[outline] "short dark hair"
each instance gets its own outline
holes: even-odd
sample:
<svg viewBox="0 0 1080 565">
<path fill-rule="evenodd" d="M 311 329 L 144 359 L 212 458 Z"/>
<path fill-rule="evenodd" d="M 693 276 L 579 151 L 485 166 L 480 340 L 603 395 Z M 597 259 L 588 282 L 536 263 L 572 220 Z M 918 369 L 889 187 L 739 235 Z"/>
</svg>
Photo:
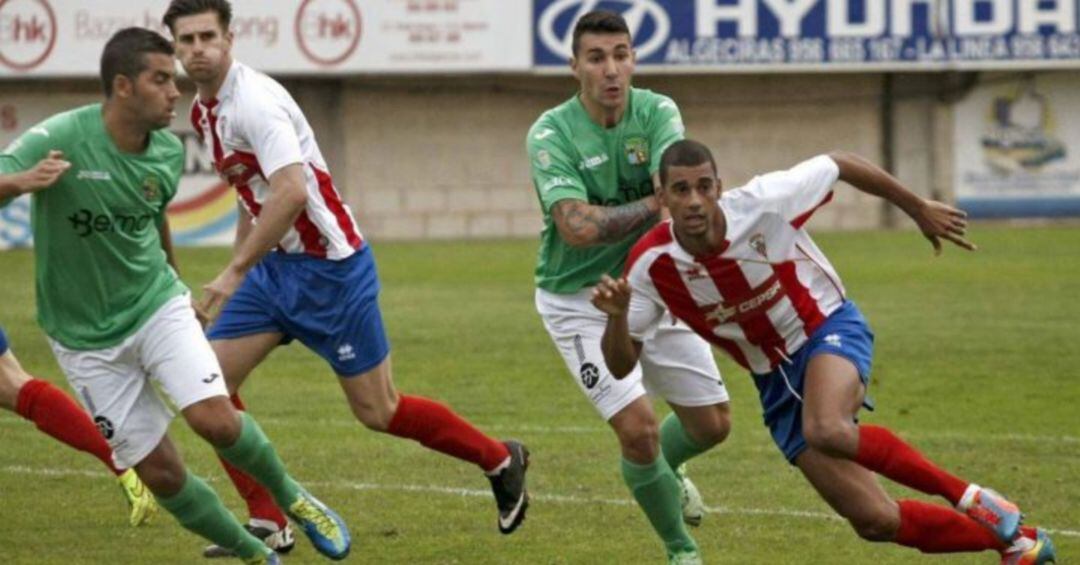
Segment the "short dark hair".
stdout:
<svg viewBox="0 0 1080 565">
<path fill-rule="evenodd" d="M 632 39 L 629 28 L 624 18 L 617 13 L 605 10 L 594 10 L 581 17 L 575 25 L 572 38 L 572 54 L 577 57 L 581 36 L 587 33 L 606 34 L 625 34 Z"/>
<path fill-rule="evenodd" d="M 666 186 L 669 168 L 674 166 L 685 167 L 692 167 L 708 162 L 711 166 L 715 176 L 717 172 L 715 161 L 710 151 L 704 144 L 694 140 L 684 139 L 671 144 L 661 155 L 659 174 L 661 186 Z"/>
<path fill-rule="evenodd" d="M 163 23 L 169 28 L 170 32 L 175 32 L 174 27 L 175 22 L 178 18 L 210 12 L 215 12 L 223 29 L 228 30 L 231 23 L 232 13 L 231 4 L 226 0 L 172 0 L 169 5 L 163 17 Z"/>
<path fill-rule="evenodd" d="M 158 53 L 171 56 L 175 53 L 172 44 L 160 34 L 145 28 L 137 27 L 129 27 L 116 32 L 108 41 L 103 50 L 100 63 L 100 76 L 106 97 L 111 97 L 115 76 L 122 75 L 134 80 L 146 67 L 145 54 Z"/>
</svg>

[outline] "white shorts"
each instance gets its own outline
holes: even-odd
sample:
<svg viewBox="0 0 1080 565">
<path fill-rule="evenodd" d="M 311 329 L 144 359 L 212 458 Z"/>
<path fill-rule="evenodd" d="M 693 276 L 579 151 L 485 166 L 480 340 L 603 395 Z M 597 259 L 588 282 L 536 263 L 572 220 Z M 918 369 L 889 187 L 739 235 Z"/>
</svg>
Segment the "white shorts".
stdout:
<svg viewBox="0 0 1080 565">
<path fill-rule="evenodd" d="M 591 303 L 592 287 L 573 294 L 559 295 L 538 288 L 535 296 L 536 306 L 551 337 L 578 385 L 606 421 L 646 392 L 663 398 L 670 403 L 683 406 L 707 406 L 725 402 L 729 399 L 709 344 L 681 322 L 664 322 L 643 346 L 639 363 L 630 374 L 622 379 L 615 379 L 606 366 L 601 349 L 601 341 L 608 317 Z"/>
<path fill-rule="evenodd" d="M 50 339 L 52 350 L 66 377 L 112 449 L 114 463 L 121 468 L 130 468 L 147 456 L 162 440 L 174 415 L 153 389 L 151 378 L 179 410 L 214 396 L 228 395 L 219 363 L 196 318 L 187 293 L 168 301 L 135 333 L 116 346 L 98 350 L 71 350 Z"/>
</svg>

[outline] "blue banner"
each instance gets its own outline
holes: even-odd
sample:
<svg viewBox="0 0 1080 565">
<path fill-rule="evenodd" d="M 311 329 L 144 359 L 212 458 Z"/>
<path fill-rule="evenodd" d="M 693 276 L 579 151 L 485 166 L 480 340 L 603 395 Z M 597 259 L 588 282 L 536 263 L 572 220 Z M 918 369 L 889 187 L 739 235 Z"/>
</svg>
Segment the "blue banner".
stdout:
<svg viewBox="0 0 1080 565">
<path fill-rule="evenodd" d="M 600 8 L 623 14 L 634 37 L 640 67 L 698 68 L 706 70 L 736 69 L 862 68 L 928 70 L 976 68 L 1064 68 L 1080 66 L 1080 0 L 534 0 L 534 63 L 537 68 L 565 66 L 570 56 L 573 25 L 582 14 Z"/>
</svg>

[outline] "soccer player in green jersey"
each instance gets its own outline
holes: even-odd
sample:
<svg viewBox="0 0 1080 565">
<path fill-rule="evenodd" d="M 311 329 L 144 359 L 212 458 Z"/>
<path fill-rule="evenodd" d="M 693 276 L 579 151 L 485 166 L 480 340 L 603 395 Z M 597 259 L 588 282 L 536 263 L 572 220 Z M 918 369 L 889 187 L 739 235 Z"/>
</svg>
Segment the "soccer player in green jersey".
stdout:
<svg viewBox="0 0 1080 565">
<path fill-rule="evenodd" d="M 682 324 L 666 324 L 644 347 L 641 362 L 625 380 L 614 379 L 604 361 L 600 344 L 607 317 L 590 303 L 592 289 L 604 275 L 619 277 L 632 244 L 657 221 L 661 207 L 654 193 L 655 176 L 663 149 L 683 137 L 683 125 L 677 105 L 668 97 L 629 86 L 635 62 L 630 31 L 620 15 L 598 10 L 584 15 L 574 26 L 571 65 L 581 90 L 566 102 L 542 114 L 528 132 L 527 143 L 533 182 L 545 217 L 536 273 L 536 304 L 546 328 L 578 385 L 616 434 L 621 448 L 623 478 L 664 544 L 671 563 L 700 563 L 699 549 L 683 524 L 699 525 L 705 509 L 700 496 L 682 468 L 684 462 L 724 440 L 730 429 L 728 396 L 707 343 Z M 663 397 L 674 411 L 660 425 L 645 391 Z"/>
<path fill-rule="evenodd" d="M 133 467 L 160 504 L 186 528 L 252 563 L 278 563 L 279 557 L 243 528 L 203 480 L 188 472 L 166 432 L 173 415 L 150 384 L 155 380 L 195 432 L 212 444 L 220 455 L 261 482 L 325 555 L 338 560 L 348 554 L 350 539 L 343 521 L 291 479 L 270 443 L 253 419 L 230 404 L 221 370 L 192 307 L 190 293 L 178 277 L 172 258 L 165 206 L 175 196 L 185 157 L 179 138 L 164 130 L 171 122 L 179 93 L 175 84 L 175 62 L 172 45 L 160 35 L 140 27 L 118 31 L 107 43 L 100 62 L 105 101 L 56 115 L 28 131 L 0 154 L 0 204 L 19 194 L 31 192 L 35 247 L 38 317 L 62 370 L 112 448 L 116 464 Z"/>
</svg>

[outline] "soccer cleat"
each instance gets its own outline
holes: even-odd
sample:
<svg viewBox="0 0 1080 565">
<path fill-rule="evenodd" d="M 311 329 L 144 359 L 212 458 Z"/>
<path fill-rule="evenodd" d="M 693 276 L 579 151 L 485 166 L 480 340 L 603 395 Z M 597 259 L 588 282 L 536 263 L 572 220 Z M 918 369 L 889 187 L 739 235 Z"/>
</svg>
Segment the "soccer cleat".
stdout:
<svg viewBox="0 0 1080 565">
<path fill-rule="evenodd" d="M 686 476 L 686 466 L 684 462 L 676 471 L 676 475 L 679 481 L 681 489 L 681 503 L 683 519 L 684 523 L 692 527 L 696 527 L 700 526 L 706 512 L 706 508 L 701 495 L 695 484 Z"/>
<path fill-rule="evenodd" d="M 669 565 L 702 565 L 703 561 L 700 555 L 697 551 L 683 551 L 681 552 L 673 553 L 668 555 L 668 561 Z"/>
<path fill-rule="evenodd" d="M 129 468 L 116 478 L 130 508 L 129 521 L 130 526 L 138 526 L 149 523 L 158 510 L 156 500 L 140 479 L 133 469 Z"/>
<path fill-rule="evenodd" d="M 266 546 L 278 553 L 285 554 L 291 551 L 295 544 L 295 538 L 291 527 L 287 523 L 284 528 L 274 529 L 249 523 L 242 526 L 253 536 L 263 541 Z M 237 555 L 230 549 L 213 544 L 204 549 L 203 557 L 208 558 L 235 557 Z"/>
<path fill-rule="evenodd" d="M 301 490 L 300 496 L 286 511 L 289 517 L 301 527 L 317 551 L 333 560 L 341 560 L 347 556 L 351 547 L 351 538 L 345 522 L 334 512 L 314 497 L 305 491 Z"/>
<path fill-rule="evenodd" d="M 283 561 L 279 555 L 275 552 L 271 551 L 270 553 L 258 556 L 248 559 L 243 559 L 244 565 L 281 565 Z"/>
<path fill-rule="evenodd" d="M 1020 533 L 1009 548 L 1002 553 L 1002 565 L 1040 565 L 1048 563 L 1056 563 L 1056 552 L 1051 539 L 1043 529 L 1025 527 L 1020 529 Z"/>
<path fill-rule="evenodd" d="M 524 520 L 529 503 L 529 497 L 526 487 L 526 473 L 529 463 L 529 451 L 519 442 L 512 440 L 504 442 L 510 453 L 510 463 L 496 475 L 488 477 L 492 487 L 498 510 L 498 526 L 500 533 L 509 534 L 516 530 Z"/>
<path fill-rule="evenodd" d="M 971 484 L 965 492 L 958 505 L 958 509 L 977 522 L 994 532 L 1003 543 L 1010 544 L 1017 535 L 1023 517 L 1018 507 L 1000 494 L 990 489 Z"/>
</svg>

